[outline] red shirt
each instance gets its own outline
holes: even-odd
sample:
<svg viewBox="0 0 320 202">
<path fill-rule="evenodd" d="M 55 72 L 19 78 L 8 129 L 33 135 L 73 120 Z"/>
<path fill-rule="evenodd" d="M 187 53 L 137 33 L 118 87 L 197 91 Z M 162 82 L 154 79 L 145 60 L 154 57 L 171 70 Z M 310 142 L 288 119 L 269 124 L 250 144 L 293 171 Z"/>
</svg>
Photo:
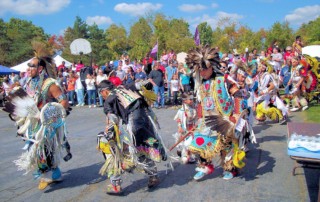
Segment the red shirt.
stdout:
<svg viewBox="0 0 320 202">
<path fill-rule="evenodd" d="M 113 77 L 109 77 L 109 81 L 111 82 L 116 86 L 118 86 L 122 84 L 122 82 L 120 78 L 115 76 L 111 76 Z"/>
<path fill-rule="evenodd" d="M 61 69 L 65 69 L 65 65 L 62 64 L 58 66 L 57 69 L 59 72 L 60 70 Z"/>
</svg>

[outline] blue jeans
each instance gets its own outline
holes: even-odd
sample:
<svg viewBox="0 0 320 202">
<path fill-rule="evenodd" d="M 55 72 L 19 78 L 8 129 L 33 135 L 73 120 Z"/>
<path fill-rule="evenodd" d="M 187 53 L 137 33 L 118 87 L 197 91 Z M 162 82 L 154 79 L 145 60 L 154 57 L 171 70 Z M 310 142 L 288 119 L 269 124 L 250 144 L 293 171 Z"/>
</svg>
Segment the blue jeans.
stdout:
<svg viewBox="0 0 320 202">
<path fill-rule="evenodd" d="M 92 105 L 92 104 L 96 105 L 96 90 L 87 90 L 88 96 L 88 105 Z"/>
<path fill-rule="evenodd" d="M 167 86 L 167 99 L 170 103 L 171 101 L 171 88 L 170 81 L 168 81 Z"/>
<path fill-rule="evenodd" d="M 71 101 L 71 104 L 74 104 L 74 92 L 75 92 L 73 89 L 72 91 L 68 91 L 68 100 Z"/>
<path fill-rule="evenodd" d="M 78 104 L 84 104 L 84 89 L 77 89 L 76 92 L 77 96 L 77 100 Z"/>
<path fill-rule="evenodd" d="M 157 99 L 154 105 L 155 107 L 159 107 L 160 104 L 162 106 L 160 107 L 164 107 L 165 102 L 164 91 L 164 86 L 160 87 L 156 86 L 153 86 L 153 91 L 154 89 L 155 94 L 160 96 L 160 102 L 159 104 L 159 100 Z"/>
<path fill-rule="evenodd" d="M 103 98 L 101 94 L 98 94 L 99 98 L 99 105 L 102 106 L 103 106 Z"/>
</svg>

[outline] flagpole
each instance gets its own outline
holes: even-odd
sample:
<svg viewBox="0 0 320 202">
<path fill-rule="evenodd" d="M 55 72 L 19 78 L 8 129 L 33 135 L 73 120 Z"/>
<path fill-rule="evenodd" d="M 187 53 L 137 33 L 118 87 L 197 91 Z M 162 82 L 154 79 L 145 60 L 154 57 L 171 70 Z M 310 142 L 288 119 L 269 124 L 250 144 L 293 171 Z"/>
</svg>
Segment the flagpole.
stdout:
<svg viewBox="0 0 320 202">
<path fill-rule="evenodd" d="M 158 36 L 157 39 L 157 43 L 158 47 L 157 56 L 157 60 L 159 60 L 159 55 L 158 57 L 159 53 L 159 49 Z"/>
</svg>

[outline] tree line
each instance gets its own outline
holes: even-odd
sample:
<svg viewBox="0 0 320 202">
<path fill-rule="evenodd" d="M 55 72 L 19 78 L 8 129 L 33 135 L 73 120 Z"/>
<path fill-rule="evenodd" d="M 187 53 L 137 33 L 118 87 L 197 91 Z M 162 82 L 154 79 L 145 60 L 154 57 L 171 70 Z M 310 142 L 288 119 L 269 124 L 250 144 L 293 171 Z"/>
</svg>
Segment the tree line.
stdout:
<svg viewBox="0 0 320 202">
<path fill-rule="evenodd" d="M 162 51 L 172 49 L 176 52 L 187 51 L 195 46 L 193 38 L 194 37 L 190 30 L 190 25 L 183 19 L 172 18 L 160 13 L 155 14 L 148 14 L 134 22 L 127 31 L 123 25 L 112 24 L 105 30 L 101 29 L 95 24 L 89 25 L 77 15 L 73 25 L 68 27 L 62 36 L 50 35 L 44 32 L 43 28 L 36 26 L 30 21 L 23 20 L 16 18 L 12 18 L 7 22 L 0 18 L 0 64 L 11 67 L 33 57 L 32 41 L 39 41 L 45 43 L 47 47 L 54 53 L 58 53 L 71 62 L 79 60 L 80 56 L 71 55 L 70 50 L 70 45 L 72 41 L 78 38 L 82 38 L 86 39 L 91 43 L 92 49 L 92 60 L 99 65 L 103 65 L 107 61 L 118 59 L 124 53 L 128 53 L 132 59 L 142 59 L 158 41 L 159 53 L 161 56 Z M 201 44 L 210 44 L 214 46 L 218 46 L 222 52 L 230 52 L 235 48 L 240 52 L 244 52 L 245 48 L 263 50 L 270 46 L 271 43 L 276 40 L 280 48 L 284 48 L 294 42 L 295 36 L 300 35 L 306 45 L 320 44 L 320 16 L 317 19 L 301 25 L 297 30 L 293 30 L 290 26 L 288 22 L 275 22 L 269 29 L 263 28 L 257 31 L 253 31 L 250 27 L 226 18 L 220 19 L 217 27 L 213 29 L 207 22 L 203 22 L 198 25 Z M 87 55 L 80 57 L 86 65 L 90 65 L 91 57 Z"/>
</svg>

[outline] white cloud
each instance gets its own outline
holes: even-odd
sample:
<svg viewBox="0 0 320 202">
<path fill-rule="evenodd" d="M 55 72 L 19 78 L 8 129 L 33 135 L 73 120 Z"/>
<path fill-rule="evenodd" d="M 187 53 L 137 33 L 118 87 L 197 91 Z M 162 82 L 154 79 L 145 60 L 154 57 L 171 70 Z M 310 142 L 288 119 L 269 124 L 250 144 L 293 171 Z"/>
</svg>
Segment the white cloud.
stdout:
<svg viewBox="0 0 320 202">
<path fill-rule="evenodd" d="M 114 10 L 121 13 L 130 15 L 135 16 L 143 15 L 147 12 L 150 11 L 154 11 L 158 10 L 162 8 L 162 4 L 154 4 L 147 2 L 143 3 L 139 3 L 133 4 L 122 3 L 118 4 L 114 7 Z"/>
<path fill-rule="evenodd" d="M 212 3 L 211 6 L 211 8 L 218 8 L 220 6 L 218 4 L 214 3 Z"/>
<path fill-rule="evenodd" d="M 306 23 L 315 19 L 319 17 L 320 11 L 320 5 L 316 5 L 312 6 L 307 6 L 295 9 L 292 13 L 285 16 L 285 20 L 292 24 L 301 25 L 302 23 Z"/>
<path fill-rule="evenodd" d="M 93 25 L 94 23 L 98 25 L 107 24 L 112 24 L 113 22 L 111 18 L 110 17 L 102 16 L 92 16 L 94 17 L 88 16 L 86 19 L 86 23 L 89 25 Z"/>
<path fill-rule="evenodd" d="M 183 4 L 178 7 L 178 8 L 180 11 L 187 12 L 198 12 L 206 9 L 208 8 L 204 5 L 198 4 Z"/>
<path fill-rule="evenodd" d="M 231 22 L 238 21 L 243 18 L 243 16 L 235 13 L 228 13 L 220 11 L 213 16 L 210 16 L 206 14 L 202 15 L 201 17 L 197 17 L 190 20 L 188 20 L 190 24 L 194 27 L 195 27 L 199 24 L 203 22 L 207 22 L 207 24 L 211 26 L 214 30 L 217 27 L 219 20 L 227 18 L 230 19 Z"/>
<path fill-rule="evenodd" d="M 0 3 L 0 14 L 5 14 L 3 13 L 10 12 L 15 14 L 24 15 L 48 14 L 54 13 L 59 11 L 70 4 L 71 0 L 1 0 Z"/>
</svg>

